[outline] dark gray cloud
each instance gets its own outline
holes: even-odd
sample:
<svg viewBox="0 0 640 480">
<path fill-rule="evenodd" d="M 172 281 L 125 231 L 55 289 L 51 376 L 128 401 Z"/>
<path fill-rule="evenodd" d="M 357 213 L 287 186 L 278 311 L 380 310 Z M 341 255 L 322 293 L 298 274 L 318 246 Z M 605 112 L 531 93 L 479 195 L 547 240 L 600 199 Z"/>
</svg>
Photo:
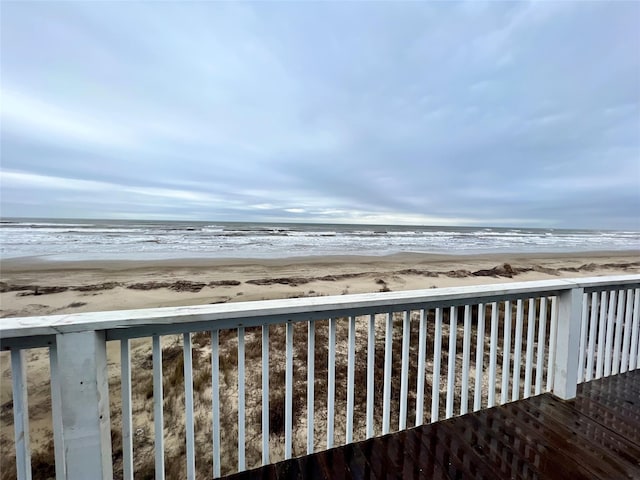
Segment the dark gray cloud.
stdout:
<svg viewBox="0 0 640 480">
<path fill-rule="evenodd" d="M 1 49 L 2 87 L 2 215 L 243 220 L 292 220 L 388 223 L 477 224 L 640 229 L 640 4 L 634 2 L 310 3 L 126 2 L 10 2 L 3 4 Z"/>
</svg>

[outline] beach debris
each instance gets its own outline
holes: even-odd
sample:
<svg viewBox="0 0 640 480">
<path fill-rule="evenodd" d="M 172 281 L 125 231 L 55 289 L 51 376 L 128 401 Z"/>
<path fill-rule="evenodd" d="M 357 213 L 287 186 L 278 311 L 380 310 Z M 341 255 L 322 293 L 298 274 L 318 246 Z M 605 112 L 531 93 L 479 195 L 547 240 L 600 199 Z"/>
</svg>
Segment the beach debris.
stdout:
<svg viewBox="0 0 640 480">
<path fill-rule="evenodd" d="M 78 308 L 84 306 L 88 305 L 87 304 L 86 302 L 73 302 L 71 303 L 65 307 L 63 308 Z"/>
<path fill-rule="evenodd" d="M 252 284 L 261 286 L 268 285 L 280 284 L 285 285 L 296 286 L 308 283 L 313 280 L 312 279 L 301 277 L 282 277 L 280 278 L 268 278 L 248 280 L 245 283 Z"/>
<path fill-rule="evenodd" d="M 599 267 L 594 263 L 587 263 L 589 264 L 584 264 L 578 268 L 581 270 L 586 271 L 593 271 L 597 269 Z"/>
<path fill-rule="evenodd" d="M 463 278 L 468 277 L 472 275 L 470 271 L 462 269 L 458 269 L 460 270 L 454 270 L 447 272 L 446 273 L 447 276 L 453 278 Z"/>
<path fill-rule="evenodd" d="M 314 278 L 312 280 L 331 281 L 335 281 L 360 277 L 365 276 L 370 274 L 367 272 L 362 272 L 360 273 L 347 273 L 335 275 L 328 275 L 320 277 Z"/>
<path fill-rule="evenodd" d="M 578 268 L 574 267 L 562 267 L 558 269 L 558 271 L 575 272 L 579 272 L 580 270 Z"/>
<path fill-rule="evenodd" d="M 42 286 L 34 285 L 31 291 L 26 291 L 18 293 L 18 296 L 29 296 L 33 295 L 36 296 L 46 294 L 51 294 L 63 292 L 69 290 L 69 287 L 63 286 Z"/>
<path fill-rule="evenodd" d="M 232 299 L 229 297 L 221 297 L 211 302 L 209 302 L 210 305 L 226 303 L 230 301 Z"/>
<path fill-rule="evenodd" d="M 0 293 L 3 293 L 16 291 L 21 292 L 27 290 L 31 290 L 31 292 L 24 292 L 17 295 L 21 296 L 38 295 L 64 292 L 68 290 L 84 292 L 98 291 L 112 289 L 123 284 L 116 282 L 107 282 L 96 284 L 92 284 L 76 286 L 51 286 L 29 285 L 21 285 L 11 284 L 4 282 L 0 282 Z"/>
<path fill-rule="evenodd" d="M 558 276 L 560 274 L 555 269 L 544 267 L 540 265 L 534 265 L 532 269 L 537 272 L 544 273 L 550 275 Z"/>
<path fill-rule="evenodd" d="M 206 286 L 206 284 L 201 282 L 196 282 L 181 280 L 173 283 L 169 288 L 170 289 L 179 292 L 183 292 L 187 291 L 196 293 Z"/>
<path fill-rule="evenodd" d="M 377 278 L 375 281 L 376 284 L 381 285 L 380 292 L 390 292 L 391 290 L 388 286 L 386 281 L 385 280 L 381 278 Z"/>
<path fill-rule="evenodd" d="M 490 269 L 483 269 L 473 272 L 472 275 L 477 276 L 481 276 L 504 277 L 511 278 L 518 273 L 514 270 L 510 264 L 505 263 L 501 266 L 497 266 Z"/>
<path fill-rule="evenodd" d="M 122 283 L 116 282 L 106 282 L 102 283 L 85 285 L 70 287 L 71 290 L 85 292 L 97 291 L 113 289 L 114 288 L 122 285 Z"/>
<path fill-rule="evenodd" d="M 428 270 L 408 269 L 404 269 L 399 271 L 396 273 L 403 275 L 417 275 L 435 278 L 439 276 L 438 272 L 433 272 Z"/>
<path fill-rule="evenodd" d="M 7 282 L 0 282 L 0 293 L 4 293 L 13 291 L 26 289 L 26 288 L 6 283 Z"/>
<path fill-rule="evenodd" d="M 144 282 L 127 285 L 126 289 L 139 290 L 149 290 L 163 288 L 168 288 L 172 284 L 169 282 L 160 282 L 152 281 L 150 282 Z"/>
<path fill-rule="evenodd" d="M 257 285 L 269 285 L 280 284 L 284 285 L 297 286 L 316 281 L 330 281 L 332 282 L 366 276 L 370 274 L 369 272 L 363 272 L 359 273 L 347 273 L 335 275 L 327 275 L 319 277 L 291 277 L 269 278 L 247 280 L 245 283 Z"/>
<path fill-rule="evenodd" d="M 153 281 L 149 282 L 135 283 L 127 286 L 128 289 L 139 290 L 149 290 L 165 288 L 179 292 L 189 292 L 196 293 L 202 290 L 207 285 L 202 282 L 194 282 L 186 280 L 180 280 L 175 282 L 159 282 Z"/>
<path fill-rule="evenodd" d="M 216 280 L 218 281 L 213 281 L 209 282 L 208 286 L 210 287 L 221 286 L 237 286 L 241 284 L 241 282 L 236 280 Z"/>
<path fill-rule="evenodd" d="M 600 266 L 604 268 L 615 269 L 631 270 L 633 271 L 637 270 L 637 267 L 640 267 L 640 262 L 632 262 L 628 263 L 607 263 Z"/>
</svg>

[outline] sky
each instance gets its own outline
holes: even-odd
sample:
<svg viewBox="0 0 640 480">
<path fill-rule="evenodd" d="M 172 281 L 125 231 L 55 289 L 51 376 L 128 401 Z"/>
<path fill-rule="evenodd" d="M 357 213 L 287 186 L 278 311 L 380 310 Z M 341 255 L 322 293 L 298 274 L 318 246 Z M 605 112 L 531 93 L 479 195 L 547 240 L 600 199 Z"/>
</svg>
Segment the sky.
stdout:
<svg viewBox="0 0 640 480">
<path fill-rule="evenodd" d="M 0 13 L 1 121 L 0 212 L 3 217 L 35 217 L 449 225 L 471 225 L 640 230 L 640 2 L 269 2 L 56 2 L 2 1 Z"/>
</svg>

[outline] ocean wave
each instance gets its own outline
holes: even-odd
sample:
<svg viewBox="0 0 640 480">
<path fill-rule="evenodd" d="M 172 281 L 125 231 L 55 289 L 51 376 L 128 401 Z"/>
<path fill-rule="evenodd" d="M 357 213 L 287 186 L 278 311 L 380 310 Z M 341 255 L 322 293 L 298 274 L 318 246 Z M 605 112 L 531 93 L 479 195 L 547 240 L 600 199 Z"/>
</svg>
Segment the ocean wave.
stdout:
<svg viewBox="0 0 640 480">
<path fill-rule="evenodd" d="M 84 258 L 102 258 L 119 254 L 133 259 L 139 254 L 152 254 L 162 258 L 189 255 L 217 257 L 273 258 L 297 255 L 382 255 L 405 252 L 470 254 L 477 253 L 618 250 L 640 249 L 640 232 L 626 231 L 621 232 L 574 230 L 443 227 L 363 227 L 352 225 L 231 224 L 196 222 L 147 222 L 105 221 L 80 223 L 47 221 L 4 223 L 0 229 L 0 255 L 4 258 L 27 256 L 75 255 Z"/>
</svg>

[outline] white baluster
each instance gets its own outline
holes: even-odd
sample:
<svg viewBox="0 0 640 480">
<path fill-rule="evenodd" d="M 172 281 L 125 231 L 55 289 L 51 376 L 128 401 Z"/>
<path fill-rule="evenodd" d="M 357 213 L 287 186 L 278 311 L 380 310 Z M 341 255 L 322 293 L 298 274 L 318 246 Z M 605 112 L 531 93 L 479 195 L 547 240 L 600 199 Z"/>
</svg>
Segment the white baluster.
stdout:
<svg viewBox="0 0 640 480">
<path fill-rule="evenodd" d="M 292 413 L 293 391 L 293 325 L 291 322 L 287 322 L 286 327 L 286 337 L 285 382 L 285 452 L 284 456 L 285 460 L 292 458 Z"/>
<path fill-rule="evenodd" d="M 403 320 L 403 337 L 402 344 L 401 377 L 400 407 L 399 418 L 399 430 L 403 430 L 406 428 L 407 418 L 408 385 L 409 369 L 409 358 L 410 336 L 410 312 L 405 310 Z"/>
<path fill-rule="evenodd" d="M 431 422 L 437 421 L 439 417 L 440 376 L 442 337 L 442 329 L 443 315 L 442 308 L 436 308 L 435 319 L 434 346 L 433 371 L 432 390 Z"/>
<path fill-rule="evenodd" d="M 185 399 L 185 425 L 186 447 L 186 457 L 187 467 L 186 471 L 188 479 L 195 479 L 195 445 L 194 422 L 193 382 L 191 333 L 184 333 L 183 338 L 184 377 Z"/>
<path fill-rule="evenodd" d="M 262 465 L 268 465 L 270 456 L 269 447 L 269 414 L 269 325 L 262 325 L 262 357 L 261 361 L 262 365 Z"/>
<path fill-rule="evenodd" d="M 540 302 L 539 325 L 537 347 L 536 379 L 535 386 L 535 394 L 538 395 L 542 392 L 543 367 L 543 362 L 545 354 L 546 327 L 547 315 L 547 297 L 542 297 Z"/>
<path fill-rule="evenodd" d="M 448 338 L 449 345 L 447 379 L 446 413 L 446 418 L 450 418 L 453 414 L 455 394 L 455 370 L 456 348 L 457 318 L 457 307 L 450 307 L 450 311 L 449 315 L 450 317 L 449 340 Z"/>
<path fill-rule="evenodd" d="M 507 403 L 509 394 L 510 372 L 510 361 L 511 339 L 511 323 L 512 317 L 511 302 L 506 300 L 505 305 L 504 328 L 503 355 L 502 377 L 501 400 L 501 404 Z"/>
<path fill-rule="evenodd" d="M 355 340 L 356 318 L 355 316 L 349 316 L 348 344 L 347 375 L 347 407 L 346 430 L 346 443 L 351 443 L 353 440 L 353 427 L 354 405 L 354 394 L 355 372 Z"/>
<path fill-rule="evenodd" d="M 155 441 L 154 447 L 155 449 L 155 465 L 156 479 L 163 479 L 165 475 L 164 458 L 164 441 L 163 400 L 163 385 L 162 362 L 162 349 L 160 336 L 154 335 L 152 338 L 153 378 L 154 417 Z"/>
<path fill-rule="evenodd" d="M 328 369 L 327 406 L 327 449 L 332 448 L 334 443 L 335 401 L 335 352 L 336 330 L 336 320 L 332 317 L 329 321 Z"/>
<path fill-rule="evenodd" d="M 307 454 L 313 453 L 314 449 L 314 417 L 315 413 L 314 404 L 315 359 L 315 321 L 312 320 L 308 322 L 308 341 L 307 364 Z"/>
<path fill-rule="evenodd" d="M 482 378 L 483 374 L 484 352 L 485 307 L 482 303 L 478 305 L 477 345 L 476 346 L 476 372 L 474 394 L 474 411 L 480 410 L 482 407 Z"/>
<path fill-rule="evenodd" d="M 416 426 L 422 425 L 424 422 L 424 398 L 425 376 L 425 360 L 427 352 L 427 326 L 426 328 L 427 314 L 424 309 L 420 309 L 420 321 L 418 363 L 416 403 Z"/>
<path fill-rule="evenodd" d="M 238 356 L 238 385 L 237 383 L 238 391 L 238 471 L 243 471 L 246 469 L 245 458 L 245 376 L 245 332 L 244 327 L 239 327 L 237 330 L 238 344 L 237 350 Z"/>
<path fill-rule="evenodd" d="M 211 332 L 211 341 L 212 349 L 211 353 L 212 373 L 212 432 L 213 454 L 213 475 L 215 479 L 221 476 L 220 426 L 220 401 L 219 388 L 220 384 L 219 369 L 219 331 L 215 330 Z"/>
<path fill-rule="evenodd" d="M 492 304 L 490 339 L 490 351 L 489 372 L 488 395 L 488 407 L 495 406 L 496 377 L 496 373 L 498 334 L 498 304 L 494 301 Z"/>
<path fill-rule="evenodd" d="M 514 357 L 513 377 L 512 396 L 512 401 L 517 401 L 520 397 L 521 362 L 522 352 L 523 318 L 523 300 L 518 298 L 516 309 L 516 321 Z"/>
<path fill-rule="evenodd" d="M 536 317 L 535 316 L 536 312 L 535 305 L 535 298 L 529 298 L 528 318 L 528 322 L 526 346 L 525 380 L 524 385 L 524 393 L 523 397 L 527 398 L 531 395 L 533 360 L 534 337 Z"/>
<path fill-rule="evenodd" d="M 374 391 L 375 373 L 375 314 L 369 315 L 368 328 L 367 369 L 367 394 L 366 417 L 366 437 L 369 438 L 373 437 L 374 433 Z"/>
<path fill-rule="evenodd" d="M 594 373 L 595 348 L 598 319 L 597 315 L 598 307 L 598 300 L 599 298 L 597 293 L 593 292 L 591 295 L 591 305 L 590 312 L 589 333 L 588 348 L 587 359 L 587 364 L 585 376 L 585 381 L 591 381 L 593 377 Z"/>
<path fill-rule="evenodd" d="M 464 312 L 464 322 L 463 345 L 462 377 L 460 415 L 468 413 L 469 374 L 471 338 L 471 313 L 469 305 L 465 305 Z"/>
<path fill-rule="evenodd" d="M 383 414 L 382 431 L 383 435 L 389 433 L 390 427 L 390 413 L 391 391 L 392 356 L 393 314 L 388 312 L 386 319 L 384 372 L 383 397 Z"/>
</svg>

